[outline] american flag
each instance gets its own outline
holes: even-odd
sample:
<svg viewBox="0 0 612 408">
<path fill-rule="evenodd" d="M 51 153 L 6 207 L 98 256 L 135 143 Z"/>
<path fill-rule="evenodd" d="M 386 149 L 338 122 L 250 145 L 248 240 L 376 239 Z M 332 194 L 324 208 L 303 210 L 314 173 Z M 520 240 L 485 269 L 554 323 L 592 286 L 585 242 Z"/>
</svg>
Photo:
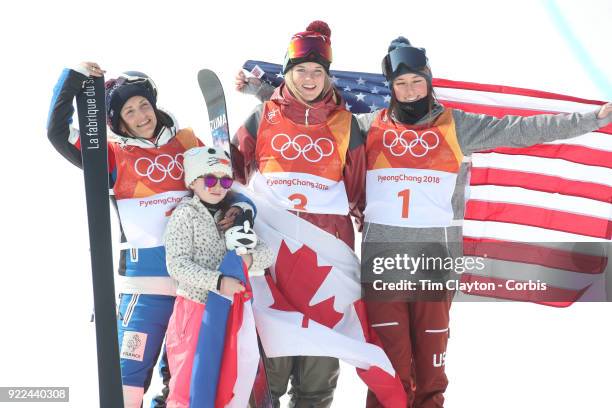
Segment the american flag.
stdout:
<svg viewBox="0 0 612 408">
<path fill-rule="evenodd" d="M 596 131 L 574 138 L 523 148 L 502 148 L 473 154 L 471 158 L 470 184 L 467 189 L 463 227 L 465 255 L 486 256 L 486 269 L 478 273 L 463 273 L 461 282 L 493 282 L 497 290 L 475 290 L 468 293 L 468 298 L 479 297 L 526 301 L 556 306 L 567 306 L 577 300 L 606 300 L 604 274 L 608 263 L 607 255 L 612 236 L 612 124 Z M 433 87 L 439 102 L 446 107 L 501 117 L 508 114 L 527 116 L 543 113 L 586 112 L 598 109 L 604 102 L 528 89 L 433 78 Z M 391 98 L 387 80 L 380 74 L 331 70 L 330 75 L 337 89 L 342 93 L 347 109 L 354 113 L 368 113 L 388 106 Z M 247 61 L 243 67 L 250 72 L 257 65 L 264 73 L 262 79 L 277 87 L 283 81 L 282 66 L 259 61 Z M 546 282 L 547 290 L 507 291 L 506 283 L 511 280 L 519 282 Z"/>
</svg>

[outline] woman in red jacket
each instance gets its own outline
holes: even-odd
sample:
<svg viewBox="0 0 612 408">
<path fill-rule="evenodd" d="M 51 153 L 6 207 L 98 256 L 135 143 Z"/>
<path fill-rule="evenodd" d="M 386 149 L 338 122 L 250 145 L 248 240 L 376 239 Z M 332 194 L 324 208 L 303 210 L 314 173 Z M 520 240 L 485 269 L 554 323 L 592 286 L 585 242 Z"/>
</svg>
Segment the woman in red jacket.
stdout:
<svg viewBox="0 0 612 408">
<path fill-rule="evenodd" d="M 357 122 L 347 110 L 329 75 L 329 67 L 332 60 L 329 27 L 324 22 L 316 21 L 308 26 L 305 32 L 295 34 L 291 39 L 283 67 L 284 82 L 274 93 L 269 101 L 257 107 L 235 136 L 232 145 L 232 160 L 236 179 L 244 184 L 252 182 L 255 191 L 316 226 L 346 243 L 350 248 L 354 247 L 354 230 L 349 213 L 356 211 L 364 184 L 365 164 L 363 140 Z M 329 357 L 296 356 L 267 359 L 266 364 L 270 386 L 275 406 L 279 406 L 279 398 L 285 393 L 290 377 L 292 386 L 292 407 L 329 407 L 331 403 L 339 372 L 338 359 Z"/>
</svg>

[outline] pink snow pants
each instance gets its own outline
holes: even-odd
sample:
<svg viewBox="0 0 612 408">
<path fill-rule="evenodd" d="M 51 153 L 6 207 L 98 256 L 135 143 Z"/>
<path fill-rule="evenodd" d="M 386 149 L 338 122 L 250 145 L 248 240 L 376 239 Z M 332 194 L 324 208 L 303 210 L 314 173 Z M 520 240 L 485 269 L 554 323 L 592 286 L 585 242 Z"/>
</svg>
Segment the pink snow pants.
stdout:
<svg viewBox="0 0 612 408">
<path fill-rule="evenodd" d="M 166 348 L 170 373 L 169 392 L 167 403 L 167 408 L 189 408 L 190 384 L 194 356 L 198 340 L 205 305 L 192 301 L 181 296 L 177 296 L 166 334 Z"/>
</svg>

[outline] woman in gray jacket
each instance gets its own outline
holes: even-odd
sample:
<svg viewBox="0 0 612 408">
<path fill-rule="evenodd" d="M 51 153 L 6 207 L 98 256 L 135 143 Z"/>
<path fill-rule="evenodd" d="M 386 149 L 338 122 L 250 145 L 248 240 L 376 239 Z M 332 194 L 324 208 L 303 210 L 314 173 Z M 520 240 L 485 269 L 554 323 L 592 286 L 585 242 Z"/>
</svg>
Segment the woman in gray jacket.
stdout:
<svg viewBox="0 0 612 408">
<path fill-rule="evenodd" d="M 476 152 L 503 146 L 522 147 L 577 136 L 607 125 L 612 118 L 612 104 L 603 105 L 598 111 L 582 114 L 537 115 L 528 117 L 510 116 L 499 118 L 444 107 L 438 103 L 433 92 L 431 71 L 424 48 L 414 48 L 406 38 L 400 37 L 392 41 L 382 62 L 382 69 L 391 90 L 390 108 L 357 117 L 362 131 L 367 134 L 366 148 L 367 164 L 365 222 L 363 233 L 362 262 L 376 256 L 377 243 L 401 243 L 402 252 L 415 259 L 425 255 L 442 258 L 461 256 L 462 231 L 460 226 L 464 211 L 464 190 L 468 169 L 462 158 Z M 449 329 L 449 315 L 452 293 L 412 293 L 403 299 L 393 299 L 370 287 L 366 299 L 367 315 L 416 408 L 443 407 L 443 394 L 448 383 L 444 368 Z M 368 407 L 380 406 L 372 392 L 368 396 Z M 418 270 L 426 279 L 431 271 Z M 404 178 L 396 182 L 394 176 L 401 173 Z"/>
</svg>

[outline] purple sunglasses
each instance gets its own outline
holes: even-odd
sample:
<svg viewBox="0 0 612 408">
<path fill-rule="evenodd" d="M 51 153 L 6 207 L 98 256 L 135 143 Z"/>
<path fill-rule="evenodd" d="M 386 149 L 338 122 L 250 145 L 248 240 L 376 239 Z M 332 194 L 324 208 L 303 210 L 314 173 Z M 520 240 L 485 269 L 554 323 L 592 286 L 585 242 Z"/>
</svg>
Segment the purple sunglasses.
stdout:
<svg viewBox="0 0 612 408">
<path fill-rule="evenodd" d="M 234 180 L 231 177 L 227 176 L 218 177 L 213 174 L 208 174 L 200 177 L 204 179 L 204 183 L 206 187 L 211 188 L 217 185 L 218 181 L 223 189 L 229 189 L 232 185 Z"/>
</svg>

